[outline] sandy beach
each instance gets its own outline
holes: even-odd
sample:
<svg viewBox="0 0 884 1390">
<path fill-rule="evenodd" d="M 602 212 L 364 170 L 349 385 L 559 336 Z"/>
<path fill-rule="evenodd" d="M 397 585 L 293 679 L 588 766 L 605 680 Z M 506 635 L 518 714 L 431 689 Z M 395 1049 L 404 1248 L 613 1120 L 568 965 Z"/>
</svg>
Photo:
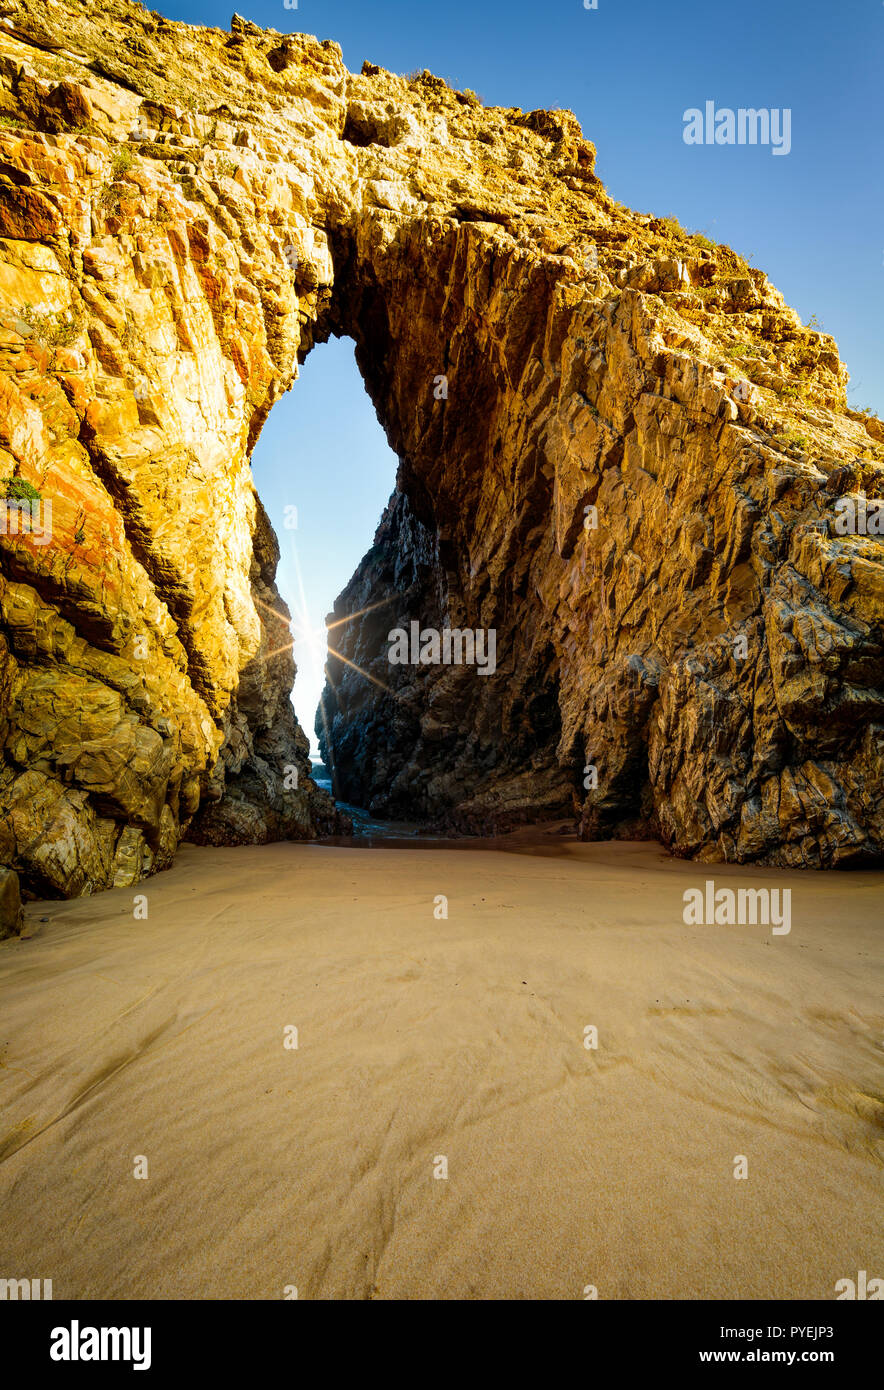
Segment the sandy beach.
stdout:
<svg viewBox="0 0 884 1390">
<path fill-rule="evenodd" d="M 884 916 L 884 873 L 803 873 L 702 865 L 671 859 L 656 844 L 586 844 L 537 834 L 499 848 L 458 845 L 362 849 L 289 843 L 242 849 L 183 848 L 173 868 L 137 886 L 75 901 L 30 904 L 25 937 L 0 945 L 0 1275 L 52 1279 L 54 1298 L 187 1298 L 305 1299 L 583 1299 L 590 1285 L 601 1299 L 834 1298 L 836 1280 L 884 1274 L 881 923 Z M 791 889 L 791 931 L 775 936 L 769 926 L 685 926 L 682 893 L 706 883 Z M 147 896 L 147 919 L 133 917 L 135 894 Z M 748 1178 L 734 1179 L 738 1155 L 747 1160 Z"/>
</svg>

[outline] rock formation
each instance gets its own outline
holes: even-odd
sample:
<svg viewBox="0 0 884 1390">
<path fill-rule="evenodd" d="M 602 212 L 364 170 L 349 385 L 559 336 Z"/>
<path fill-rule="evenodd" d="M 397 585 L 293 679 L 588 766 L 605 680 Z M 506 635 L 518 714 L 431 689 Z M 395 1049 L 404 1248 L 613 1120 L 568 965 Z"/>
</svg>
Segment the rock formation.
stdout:
<svg viewBox="0 0 884 1390">
<path fill-rule="evenodd" d="M 336 606 L 321 738 L 341 796 L 379 811 L 476 831 L 566 814 L 586 836 L 657 835 L 678 854 L 823 867 L 884 854 L 884 567 L 878 534 L 844 534 L 836 504 L 884 495 L 884 426 L 845 407 L 846 374 L 831 337 L 803 325 L 763 275 L 730 249 L 613 202 L 593 173 L 595 151 L 570 113 L 490 108 L 425 72 L 402 78 L 370 65 L 351 76 L 335 43 L 262 30 L 234 15 L 230 31 L 178 25 L 124 0 L 0 0 L 0 454 L 8 501 L 0 544 L 0 858 L 32 893 L 72 895 L 136 881 L 169 863 L 182 836 L 219 844 L 321 834 L 339 825 L 332 802 L 308 780 L 307 741 L 293 720 L 286 612 L 274 586 L 277 546 L 251 481 L 249 459 L 264 421 L 311 347 L 334 333 L 353 337 L 363 378 L 400 463 L 395 493 L 368 554 Z M 388 631 L 415 622 L 423 629 L 495 630 L 495 674 L 467 665 L 390 666 Z"/>
</svg>

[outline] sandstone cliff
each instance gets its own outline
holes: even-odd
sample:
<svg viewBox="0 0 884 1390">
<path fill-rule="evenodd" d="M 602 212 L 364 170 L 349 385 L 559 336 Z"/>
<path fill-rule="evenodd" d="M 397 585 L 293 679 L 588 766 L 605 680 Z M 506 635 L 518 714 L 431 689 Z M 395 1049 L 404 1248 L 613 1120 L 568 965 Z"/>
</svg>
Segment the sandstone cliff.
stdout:
<svg viewBox="0 0 884 1390">
<path fill-rule="evenodd" d="M 884 573 L 880 538 L 836 531 L 838 498 L 881 495 L 884 427 L 845 408 L 846 374 L 832 338 L 802 325 L 764 275 L 729 249 L 612 202 L 593 172 L 595 152 L 570 113 L 490 109 L 425 72 L 405 79 L 370 66 L 351 76 L 335 43 L 261 30 L 234 16 L 230 31 L 186 27 L 119 0 L 0 2 L 0 413 L 2 476 L 52 501 L 52 537 L 0 535 L 0 857 L 32 892 L 75 894 L 137 879 L 169 862 L 182 835 L 221 843 L 320 833 L 335 826 L 334 807 L 307 779 L 306 746 L 287 699 L 293 673 L 283 606 L 273 584 L 277 546 L 251 483 L 249 458 L 264 421 L 315 341 L 346 333 L 400 466 L 396 492 L 368 555 L 338 603 L 321 735 L 343 796 L 379 810 L 475 830 L 574 813 L 585 835 L 655 834 L 683 855 L 825 866 L 883 854 Z M 415 619 L 424 627 L 495 629 L 498 668 L 389 666 L 387 631 Z"/>
</svg>

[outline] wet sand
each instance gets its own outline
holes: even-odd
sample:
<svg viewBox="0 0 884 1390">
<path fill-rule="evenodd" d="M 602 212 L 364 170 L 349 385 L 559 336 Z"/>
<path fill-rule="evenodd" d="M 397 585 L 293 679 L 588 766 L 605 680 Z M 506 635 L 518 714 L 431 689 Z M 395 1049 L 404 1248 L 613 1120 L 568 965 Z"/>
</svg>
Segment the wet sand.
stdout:
<svg viewBox="0 0 884 1390">
<path fill-rule="evenodd" d="M 588 1285 L 603 1299 L 833 1298 L 838 1279 L 883 1276 L 884 1079 L 881 930 L 884 919 L 884 873 L 805 873 L 700 865 L 669 859 L 656 844 L 587 844 L 537 835 L 508 840 L 507 851 L 464 842 L 355 851 L 345 846 L 288 844 L 239 849 L 184 848 L 173 869 L 136 887 L 68 903 L 30 904 L 26 939 L 0 944 L 0 1277 L 52 1278 L 55 1298 L 282 1298 L 296 1286 L 299 1298 L 583 1298 Z M 710 879 L 721 886 L 791 888 L 791 932 L 775 936 L 767 926 L 684 926 L 682 893 Z M 148 920 L 132 917 L 135 893 L 147 895 Z M 748 1160 L 748 1178 L 734 1180 L 737 1155 Z M 598 1048 L 583 1046 L 588 1026 L 598 1029 Z M 297 1048 L 284 1046 L 288 1026 L 297 1027 Z"/>
</svg>

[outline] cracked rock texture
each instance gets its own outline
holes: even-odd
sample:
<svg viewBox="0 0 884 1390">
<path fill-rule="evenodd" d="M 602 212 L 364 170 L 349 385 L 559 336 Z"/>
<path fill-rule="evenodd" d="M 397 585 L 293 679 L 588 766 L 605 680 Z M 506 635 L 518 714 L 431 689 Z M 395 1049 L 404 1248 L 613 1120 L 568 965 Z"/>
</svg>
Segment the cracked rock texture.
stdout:
<svg viewBox="0 0 884 1390">
<path fill-rule="evenodd" d="M 274 586 L 277 545 L 251 483 L 249 458 L 264 421 L 313 344 L 337 333 L 353 337 L 363 378 L 400 463 L 395 492 L 369 552 L 336 605 L 327 688 L 318 723 L 340 796 L 374 810 L 471 831 L 573 815 L 587 837 L 656 835 L 680 854 L 818 867 L 880 856 L 884 850 L 884 573 L 881 537 L 837 533 L 835 501 L 883 495 L 884 426 L 846 408 L 846 373 L 831 337 L 803 325 L 763 275 L 730 249 L 612 202 L 594 173 L 595 152 L 570 113 L 491 109 L 424 72 L 405 79 L 371 66 L 350 75 L 334 42 L 261 30 L 234 15 L 229 31 L 176 25 L 131 3 L 0 0 L 0 475 L 29 483 L 52 503 L 52 536 L 0 535 L 0 861 L 19 873 L 26 892 L 75 894 L 135 881 L 170 862 L 181 836 L 223 844 L 322 833 L 341 826 L 330 800 L 308 781 L 307 740 L 293 721 L 286 613 Z M 389 665 L 387 632 L 415 620 L 424 628 L 495 629 L 498 667 Z"/>
</svg>

